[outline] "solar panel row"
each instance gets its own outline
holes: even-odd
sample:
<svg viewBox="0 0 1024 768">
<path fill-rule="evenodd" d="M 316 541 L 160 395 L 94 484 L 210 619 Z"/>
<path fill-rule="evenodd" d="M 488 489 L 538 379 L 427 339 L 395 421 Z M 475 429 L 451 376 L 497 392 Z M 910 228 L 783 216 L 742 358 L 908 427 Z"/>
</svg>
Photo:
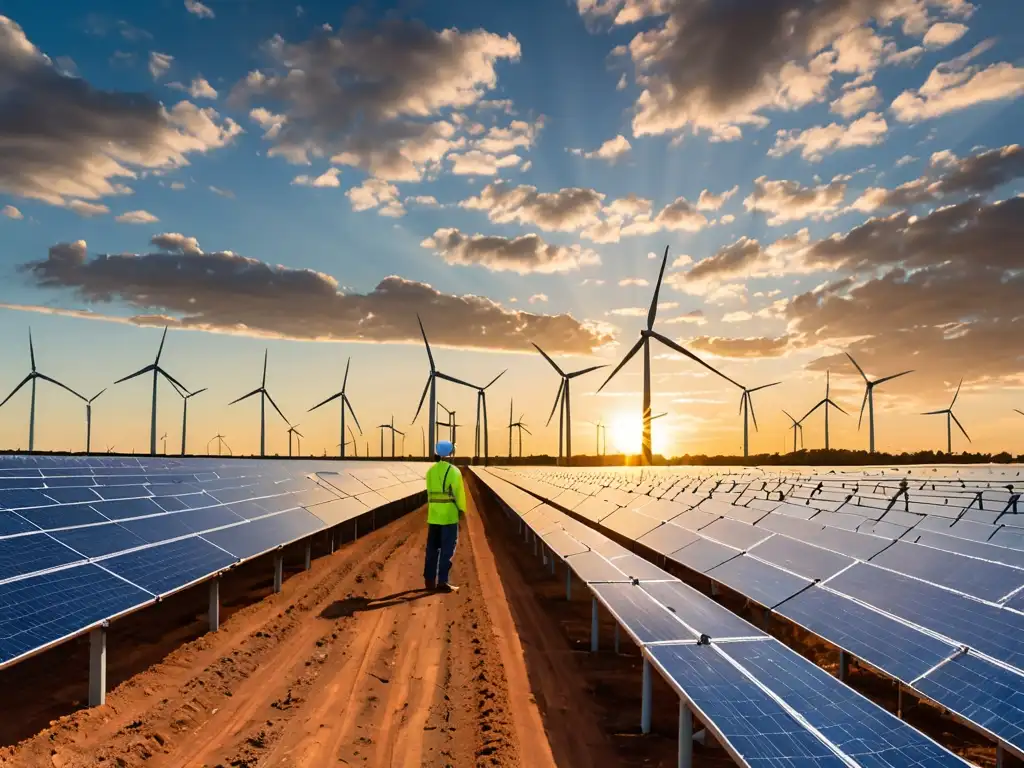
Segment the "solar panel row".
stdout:
<svg viewBox="0 0 1024 768">
<path fill-rule="evenodd" d="M 620 477 L 617 511 L 593 520 L 775 611 L 939 703 L 1014 750 L 1024 750 L 1024 693 L 994 701 L 992 692 L 1024 690 L 1024 614 L 1016 610 L 1024 590 L 1024 570 L 1008 564 L 909 541 L 890 539 L 835 525 L 832 519 L 819 522 L 820 510 L 809 519 L 783 511 L 744 507 L 722 501 L 717 493 L 679 501 L 631 493 Z M 596 486 L 594 473 L 522 470 L 501 475 L 551 502 L 580 514 L 579 488 Z M 628 532 L 650 527 L 625 522 L 632 516 L 656 523 L 640 537 Z M 949 688 L 952 679 L 981 698 L 978 703 Z M 1012 560 L 1024 552 L 995 546 L 1010 553 L 1004 560 Z"/>
<path fill-rule="evenodd" d="M 254 557 L 371 512 L 397 500 L 422 494 L 425 465 L 400 463 L 376 465 L 327 461 L 280 462 L 208 459 L 193 459 L 0 456 L 0 668 Z"/>
<path fill-rule="evenodd" d="M 478 478 L 587 584 L 592 593 L 643 650 L 645 662 L 656 668 L 740 764 L 761 766 L 964 765 L 961 760 L 709 598 L 657 568 L 649 571 L 637 568 L 636 556 L 599 532 L 502 479 L 509 473 L 474 469 Z M 568 497 L 580 506 L 579 493 Z"/>
</svg>

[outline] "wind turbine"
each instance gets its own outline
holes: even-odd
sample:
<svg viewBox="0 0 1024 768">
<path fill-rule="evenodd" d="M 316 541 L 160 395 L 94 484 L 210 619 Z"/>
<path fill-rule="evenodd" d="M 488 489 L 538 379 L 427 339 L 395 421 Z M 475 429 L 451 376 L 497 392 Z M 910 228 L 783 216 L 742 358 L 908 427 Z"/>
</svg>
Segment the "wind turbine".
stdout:
<svg viewBox="0 0 1024 768">
<path fill-rule="evenodd" d="M 166 432 L 162 435 L 160 439 L 163 444 L 163 455 L 167 455 L 167 438 L 168 436 Z"/>
<path fill-rule="evenodd" d="M 347 396 L 346 391 L 347 381 L 351 359 L 350 357 L 346 363 L 346 367 L 341 390 L 308 410 L 311 412 L 337 399 L 341 400 L 340 435 L 339 454 L 341 458 L 345 458 L 345 453 L 344 449 L 347 444 L 345 441 L 345 412 L 347 408 L 356 424 L 361 435 L 362 431 L 355 413 Z"/>
<path fill-rule="evenodd" d="M 27 383 L 31 383 L 31 394 L 29 424 L 29 444 L 28 451 L 34 451 L 36 391 L 37 380 L 46 381 L 59 387 L 78 397 L 81 401 L 87 401 L 82 395 L 60 382 L 44 374 L 38 372 L 36 365 L 32 335 L 29 329 L 30 364 L 31 368 L 29 373 L 0 404 L 0 408 L 5 404 Z"/>
<path fill-rule="evenodd" d="M 477 389 L 477 402 L 474 451 L 476 458 L 480 457 L 482 443 L 484 461 L 485 465 L 489 457 L 489 442 L 486 397 L 486 390 L 498 380 L 508 370 L 506 369 L 493 378 L 488 384 Z"/>
<path fill-rule="evenodd" d="M 224 447 L 227 447 L 229 451 L 229 456 L 231 452 L 230 446 L 227 445 L 225 439 L 224 441 L 225 436 L 219 433 L 209 440 L 207 444 L 207 452 L 209 456 L 210 450 L 210 445 L 214 440 L 218 440 L 218 456 L 220 456 Z"/>
<path fill-rule="evenodd" d="M 398 434 L 404 437 L 405 433 L 398 430 L 394 427 L 394 416 L 391 417 L 391 422 L 378 425 L 380 432 L 380 441 L 381 457 L 384 458 L 384 429 L 390 430 L 391 434 L 391 448 L 392 452 L 391 457 L 395 459 L 395 435 Z"/>
<path fill-rule="evenodd" d="M 182 457 L 186 455 L 187 435 L 187 426 L 188 404 L 191 398 L 206 391 L 208 388 L 203 388 L 194 392 L 180 391 L 175 386 L 175 390 L 183 400 L 182 432 L 181 453 Z"/>
<path fill-rule="evenodd" d="M 286 424 L 291 424 L 284 415 L 273 400 L 266 388 L 266 377 L 267 369 L 268 351 L 265 351 L 265 355 L 262 378 L 260 387 L 228 404 L 230 406 L 256 395 L 260 395 L 260 403 L 261 407 L 260 412 L 261 423 L 260 436 L 260 456 L 265 457 L 265 405 L 268 400 L 272 406 Z"/>
<path fill-rule="evenodd" d="M 947 416 L 947 454 L 952 454 L 952 435 L 951 426 L 954 421 L 960 430 L 971 443 L 971 439 L 962 425 L 956 417 L 952 410 L 957 398 L 962 385 L 962 379 L 961 379 L 950 406 L 946 409 L 928 412 L 921 415 L 938 415 L 943 414 Z"/>
<path fill-rule="evenodd" d="M 298 430 L 298 425 L 290 425 L 287 431 L 289 442 L 289 457 L 293 457 L 292 442 L 293 435 L 297 438 L 298 444 L 298 449 L 301 453 L 301 438 L 303 437 Z"/>
<path fill-rule="evenodd" d="M 652 338 L 673 350 L 691 359 L 712 372 L 741 389 L 741 385 L 723 374 L 684 348 L 653 329 L 658 305 L 658 300 L 670 249 L 666 247 L 655 290 L 647 319 L 647 328 L 640 331 L 640 337 L 633 347 L 629 350 L 598 390 L 599 393 L 637 352 L 643 349 L 644 366 L 642 411 L 643 425 L 642 448 L 642 464 L 650 465 L 653 459 L 651 445 L 651 379 L 650 346 Z"/>
<path fill-rule="evenodd" d="M 754 392 L 772 387 L 781 383 L 780 381 L 748 389 L 743 386 L 742 391 L 739 409 L 743 416 L 744 420 L 744 457 L 749 457 L 749 432 L 748 415 L 753 421 L 755 431 L 759 431 L 754 410 L 751 394 Z"/>
<path fill-rule="evenodd" d="M 596 451 L 595 455 L 600 456 L 606 454 L 607 434 L 607 426 L 605 425 L 600 420 L 597 422 L 586 422 L 596 428 Z M 602 434 L 604 439 L 603 442 L 604 450 L 602 450 Z"/>
<path fill-rule="evenodd" d="M 793 429 L 793 452 L 797 452 L 797 433 L 799 430 L 801 448 L 803 448 L 804 443 L 803 438 L 803 429 L 802 420 L 797 420 L 783 408 L 783 413 L 792 421 L 792 425 L 789 429 Z"/>
<path fill-rule="evenodd" d="M 91 436 L 92 414 L 92 404 L 97 399 L 107 390 L 105 388 L 91 398 L 86 400 L 86 454 L 91 454 Z"/>
<path fill-rule="evenodd" d="M 546 425 L 549 425 L 556 409 L 561 405 L 559 424 L 559 459 L 562 459 L 563 439 L 564 441 L 566 465 L 571 464 L 571 433 L 570 380 L 608 366 L 604 365 L 593 366 L 572 372 L 566 373 L 536 343 L 530 342 L 555 370 L 561 378 L 560 384 L 552 410 Z"/>
<path fill-rule="evenodd" d="M 850 415 L 830 399 L 830 371 L 827 370 L 826 387 L 825 398 L 820 401 L 806 414 L 800 420 L 801 424 L 805 420 L 820 407 L 824 406 L 825 410 L 825 450 L 830 450 L 829 435 L 829 405 L 835 408 L 846 415 Z"/>
<path fill-rule="evenodd" d="M 512 423 L 510 415 L 509 435 L 510 455 L 511 458 L 512 434 L 512 429 L 518 429 L 519 446 L 519 452 L 518 457 L 522 458 L 522 433 L 525 431 L 528 435 L 532 435 L 523 422 L 523 414 L 517 422 Z"/>
<path fill-rule="evenodd" d="M 438 418 L 437 426 L 449 428 L 449 433 L 450 439 L 453 444 L 456 442 L 456 433 L 455 412 L 454 410 L 450 410 L 445 406 L 439 402 L 437 404 L 440 409 L 444 410 L 447 415 L 448 421 L 446 422 L 441 422 Z"/>
<path fill-rule="evenodd" d="M 162 375 L 180 391 L 188 392 L 189 390 L 161 367 L 160 361 L 168 329 L 165 325 L 154 363 L 114 382 L 115 385 L 145 374 L 152 372 L 153 376 L 151 419 L 150 453 L 156 455 L 157 429 L 157 393 L 159 376 Z"/>
<path fill-rule="evenodd" d="M 869 453 L 875 453 L 875 432 L 874 415 L 873 392 L 875 387 L 881 384 L 913 372 L 909 370 L 873 381 L 868 378 L 862 368 L 849 352 L 845 353 L 865 381 L 866 388 L 858 422 L 858 430 L 860 429 L 864 413 L 865 403 L 868 407 L 869 423 Z"/>
<path fill-rule="evenodd" d="M 428 420 L 428 427 L 430 450 L 432 456 L 436 445 L 436 417 L 437 413 L 436 382 L 438 378 L 472 389 L 477 389 L 465 382 L 437 370 L 435 364 L 426 334 L 421 320 L 417 313 L 417 319 L 426 348 L 430 369 L 426 383 L 414 417 L 411 423 L 415 423 L 429 391 L 429 408 L 430 416 Z"/>
</svg>

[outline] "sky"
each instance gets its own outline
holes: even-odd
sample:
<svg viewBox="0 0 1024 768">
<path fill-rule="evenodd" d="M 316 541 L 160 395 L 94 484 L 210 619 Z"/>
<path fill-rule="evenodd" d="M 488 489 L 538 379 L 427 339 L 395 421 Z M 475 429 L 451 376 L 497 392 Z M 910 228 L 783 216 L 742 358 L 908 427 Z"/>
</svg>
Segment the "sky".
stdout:
<svg viewBox="0 0 1024 768">
<path fill-rule="evenodd" d="M 1024 452 L 1024 345 L 1024 10 L 1016 0 L 528 0 L 482 3 L 462 0 L 355 3 L 269 0 L 98 0 L 61 4 L 0 1 L 0 399 L 29 373 L 29 329 L 39 370 L 88 398 L 107 388 L 93 406 L 93 449 L 148 449 L 150 379 L 111 383 L 153 362 L 164 325 L 170 327 L 161 364 L 191 391 L 188 451 L 203 452 L 218 432 L 237 453 L 258 450 L 259 402 L 228 403 L 259 386 L 266 351 L 268 390 L 311 454 L 336 453 L 340 430 L 337 404 L 308 410 L 338 390 L 350 358 L 349 396 L 363 429 L 358 452 L 379 453 L 378 425 L 390 421 L 407 434 L 406 452 L 420 453 L 425 415 L 410 425 L 429 368 L 415 318 L 421 316 L 441 371 L 480 386 L 507 370 L 488 391 L 491 454 L 507 453 L 509 409 L 528 426 L 524 454 L 557 451 L 556 373 L 532 346 L 535 342 L 566 369 L 617 364 L 644 326 L 665 247 L 670 252 L 654 328 L 744 387 L 781 382 L 752 396 L 758 421 L 751 452 L 791 449 L 788 412 L 799 418 L 824 397 L 828 371 L 831 398 L 849 413 L 831 417 L 832 447 L 866 448 L 867 424 L 857 427 L 864 387 L 848 351 L 872 379 L 914 369 L 875 391 L 877 446 L 888 451 L 945 448 L 945 419 L 920 413 L 946 408 L 963 379 L 955 411 L 973 441 L 956 434 L 953 449 Z M 741 452 L 740 390 L 687 358 L 655 344 L 653 367 L 654 451 L 669 454 Z M 638 355 L 599 392 L 612 366 L 572 381 L 573 452 L 594 453 L 597 420 L 608 424 L 608 450 L 639 450 L 642 364 Z M 36 449 L 82 450 L 86 407 L 73 395 L 42 380 L 37 393 Z M 477 393 L 442 382 L 437 398 L 457 413 L 459 453 L 470 454 Z M 0 447 L 28 447 L 28 387 L 0 408 Z M 171 453 L 181 449 L 181 398 L 162 382 L 157 423 Z M 268 453 L 288 453 L 287 423 L 271 411 L 267 420 Z M 805 420 L 805 446 L 824 446 L 821 410 Z"/>
</svg>

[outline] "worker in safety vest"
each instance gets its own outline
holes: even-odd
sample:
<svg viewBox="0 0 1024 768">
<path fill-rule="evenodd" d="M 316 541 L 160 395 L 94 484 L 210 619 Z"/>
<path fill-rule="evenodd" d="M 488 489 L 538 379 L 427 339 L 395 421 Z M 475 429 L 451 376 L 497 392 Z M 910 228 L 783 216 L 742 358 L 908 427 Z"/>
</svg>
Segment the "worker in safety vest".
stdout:
<svg viewBox="0 0 1024 768">
<path fill-rule="evenodd" d="M 455 446 L 449 441 L 439 441 L 435 451 L 442 459 L 431 466 L 426 475 L 426 482 L 428 497 L 428 529 L 424 575 L 425 589 L 453 592 L 458 589 L 449 582 L 449 572 L 457 545 L 460 516 L 466 512 L 466 502 L 462 476 L 458 468 L 443 459 L 454 454 Z"/>
</svg>

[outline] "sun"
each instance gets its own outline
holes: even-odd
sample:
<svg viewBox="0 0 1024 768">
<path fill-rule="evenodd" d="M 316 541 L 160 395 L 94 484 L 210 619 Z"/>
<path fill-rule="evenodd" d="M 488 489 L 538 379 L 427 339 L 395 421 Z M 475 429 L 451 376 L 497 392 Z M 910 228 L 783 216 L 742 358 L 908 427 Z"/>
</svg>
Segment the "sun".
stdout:
<svg viewBox="0 0 1024 768">
<path fill-rule="evenodd" d="M 608 432 L 610 447 L 614 453 L 631 454 L 639 454 L 642 446 L 642 420 L 635 414 L 619 413 L 614 416 L 609 425 Z"/>
</svg>

